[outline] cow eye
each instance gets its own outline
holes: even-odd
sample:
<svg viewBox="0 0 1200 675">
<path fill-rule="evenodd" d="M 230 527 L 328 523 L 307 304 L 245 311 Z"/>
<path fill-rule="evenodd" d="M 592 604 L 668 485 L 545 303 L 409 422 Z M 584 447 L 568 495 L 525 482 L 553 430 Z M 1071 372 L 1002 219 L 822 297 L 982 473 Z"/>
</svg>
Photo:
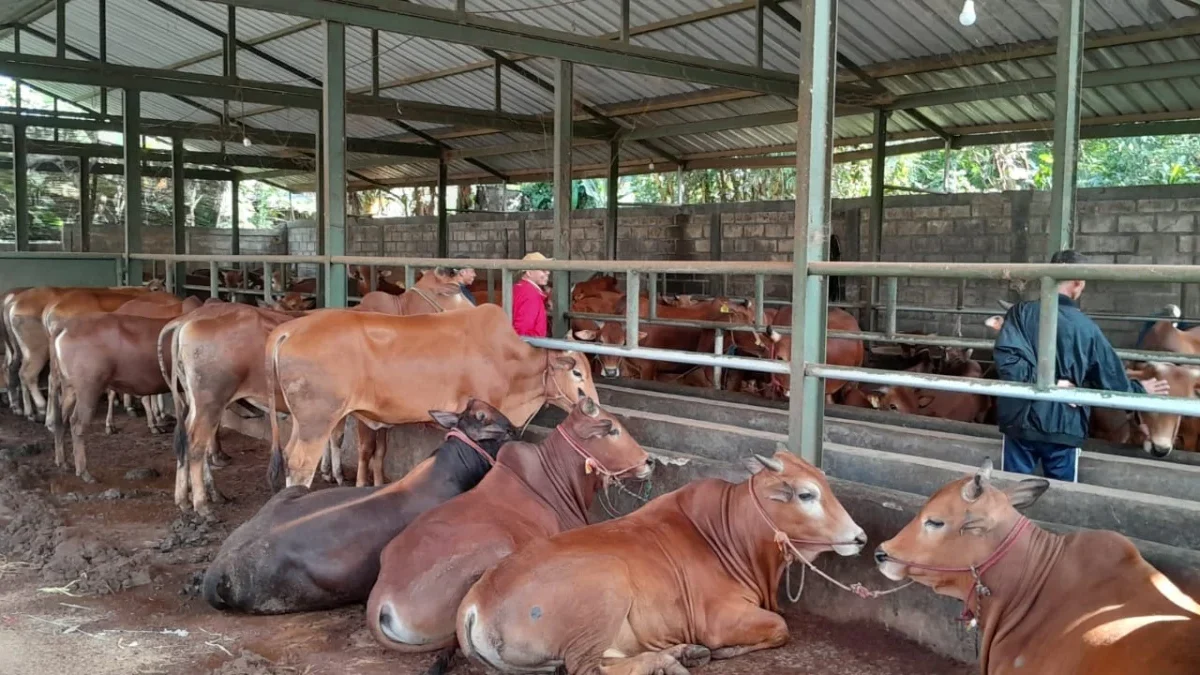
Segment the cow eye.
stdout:
<svg viewBox="0 0 1200 675">
<path fill-rule="evenodd" d="M 808 503 L 814 501 L 816 498 L 816 494 L 810 491 L 800 492 L 802 493 L 797 494 L 797 499 L 802 502 Z"/>
<path fill-rule="evenodd" d="M 581 372 L 577 369 L 575 369 L 571 371 L 575 377 L 578 378 L 582 379 L 582 375 Z"/>
<path fill-rule="evenodd" d="M 925 522 L 925 526 L 930 529 L 936 530 L 944 527 L 945 523 L 942 521 L 931 518 L 927 518 Z"/>
<path fill-rule="evenodd" d="M 614 428 L 609 431 L 607 435 L 613 437 L 619 437 L 620 435 L 620 429 L 618 428 Z"/>
<path fill-rule="evenodd" d="M 478 411 L 475 416 L 478 421 L 482 422 L 486 420 L 486 414 L 482 411 Z"/>
</svg>

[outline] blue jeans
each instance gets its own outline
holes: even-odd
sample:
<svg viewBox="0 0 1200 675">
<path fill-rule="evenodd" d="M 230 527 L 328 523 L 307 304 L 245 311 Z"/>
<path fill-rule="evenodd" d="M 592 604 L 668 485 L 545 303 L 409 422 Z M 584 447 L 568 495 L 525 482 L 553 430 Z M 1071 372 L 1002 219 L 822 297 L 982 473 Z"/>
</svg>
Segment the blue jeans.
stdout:
<svg viewBox="0 0 1200 675">
<path fill-rule="evenodd" d="M 1005 471 L 1033 475 L 1038 463 L 1042 464 L 1044 477 L 1070 482 L 1077 482 L 1079 448 L 1052 443 L 1030 441 L 1003 436 L 1003 461 L 1001 469 Z"/>
</svg>

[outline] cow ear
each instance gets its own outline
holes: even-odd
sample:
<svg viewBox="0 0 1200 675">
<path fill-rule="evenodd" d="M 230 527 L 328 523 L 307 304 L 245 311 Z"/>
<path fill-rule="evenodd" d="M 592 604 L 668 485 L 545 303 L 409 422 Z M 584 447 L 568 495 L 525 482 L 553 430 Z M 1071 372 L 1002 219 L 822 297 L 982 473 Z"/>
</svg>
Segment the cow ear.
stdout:
<svg viewBox="0 0 1200 675">
<path fill-rule="evenodd" d="M 984 323 L 988 328 L 999 332 L 1003 327 L 1004 323 L 1004 316 L 995 315 L 987 318 Z"/>
<path fill-rule="evenodd" d="M 639 343 L 645 340 L 648 335 L 648 332 L 644 331 L 639 331 L 638 334 Z"/>
<path fill-rule="evenodd" d="M 963 354 L 964 361 L 965 360 L 969 360 L 972 358 L 973 354 L 973 348 L 968 348 Z"/>
<path fill-rule="evenodd" d="M 772 328 L 769 333 L 769 336 L 772 341 L 776 343 L 780 342 L 783 337 L 783 335 Z"/>
<path fill-rule="evenodd" d="M 1018 510 L 1022 510 L 1036 502 L 1041 495 L 1049 488 L 1050 484 L 1048 480 L 1042 478 L 1024 479 L 1005 489 L 1004 493 L 1008 496 L 1011 505 Z"/>
<path fill-rule="evenodd" d="M 761 456 L 763 455 L 754 454 L 743 459 L 743 466 L 753 475 L 759 473 L 765 469 L 780 474 L 783 470 L 783 463 L 778 459 Z"/>
<path fill-rule="evenodd" d="M 429 410 L 428 414 L 437 424 L 446 429 L 451 429 L 457 426 L 459 419 L 458 413 L 441 411 Z"/>
<path fill-rule="evenodd" d="M 577 364 L 573 358 L 566 356 L 560 356 L 554 360 L 554 368 L 559 370 L 572 368 Z"/>
<path fill-rule="evenodd" d="M 593 341 L 596 337 L 596 332 L 591 330 L 578 330 L 573 333 L 575 339 L 582 341 Z"/>
<path fill-rule="evenodd" d="M 932 402 L 934 397 L 930 395 L 923 395 L 918 398 L 918 407 L 923 408 L 928 406 Z"/>
</svg>

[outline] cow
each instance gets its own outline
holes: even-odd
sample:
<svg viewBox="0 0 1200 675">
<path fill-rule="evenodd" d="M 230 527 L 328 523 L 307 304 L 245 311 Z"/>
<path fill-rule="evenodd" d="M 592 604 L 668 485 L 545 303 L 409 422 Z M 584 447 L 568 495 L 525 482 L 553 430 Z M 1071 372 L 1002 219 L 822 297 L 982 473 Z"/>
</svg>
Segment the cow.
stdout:
<svg viewBox="0 0 1200 675">
<path fill-rule="evenodd" d="M 15 335 L 8 324 L 9 306 L 16 296 L 30 287 L 18 287 L 6 290 L 0 298 L 0 331 L 4 340 L 5 358 L 4 364 L 5 370 L 5 385 L 10 409 L 13 414 L 19 414 L 23 412 L 20 396 L 21 385 L 19 375 L 20 362 L 19 351 Z"/>
<path fill-rule="evenodd" d="M 571 289 L 571 301 L 575 302 L 579 300 L 601 292 L 618 292 L 618 281 L 616 277 L 599 272 L 594 274 L 588 279 L 574 284 Z"/>
<path fill-rule="evenodd" d="M 61 420 L 46 416 L 55 440 L 55 464 L 61 467 L 65 465 L 64 420 L 70 423 L 76 475 L 86 483 L 96 482 L 88 471 L 84 436 L 91 421 L 97 401 L 107 389 L 139 397 L 148 397 L 166 393 L 168 389 L 164 374 L 172 367 L 169 361 L 161 369 L 156 355 L 160 331 L 172 319 L 133 314 L 89 313 L 62 320 L 56 329 L 53 345 L 55 368 L 61 380 Z M 147 401 L 147 423 L 154 427 L 152 407 Z"/>
<path fill-rule="evenodd" d="M 844 556 L 856 555 L 866 544 L 866 535 L 840 504 L 820 470 L 783 449 L 773 457 L 751 456 L 749 479 L 735 484 L 719 479 L 699 480 L 657 498 L 630 515 L 531 542 L 484 573 L 461 601 L 456 619 L 457 639 L 465 654 L 500 672 L 549 672 L 560 666 L 568 673 L 684 674 L 689 667 L 783 645 L 789 638 L 788 626 L 778 610 L 779 585 L 785 567 L 799 554 L 810 560 L 830 549 Z M 580 602 L 579 589 L 587 589 L 588 602 Z"/>
<path fill-rule="evenodd" d="M 276 382 L 291 415 L 292 429 L 286 452 L 286 484 L 309 484 L 334 426 L 352 412 L 373 427 L 427 421 L 429 409 L 461 409 L 471 396 L 491 403 L 516 424 L 523 426 L 547 402 L 566 409 L 584 396 L 597 398 L 586 360 L 579 353 L 534 349 L 517 336 L 504 310 L 492 304 L 469 309 L 416 316 L 394 316 L 349 310 L 323 310 L 276 328 L 266 340 L 268 389 L 274 391 Z M 284 463 L 272 397 L 272 483 L 278 485 Z"/>
<path fill-rule="evenodd" d="M 1138 672 L 1159 675 L 1194 674 L 1200 661 L 1200 605 L 1144 560 L 1131 540 L 1115 532 L 1084 530 L 1061 536 L 1039 527 L 1019 512 L 1036 501 L 1050 485 L 1045 479 L 1026 479 L 1002 489 L 991 484 L 992 461 L 987 459 L 975 474 L 952 482 L 937 491 L 908 525 L 874 552 L 879 571 L 891 580 L 909 579 L 964 602 L 964 614 L 979 622 L 980 672 L 989 675 L 1030 672 L 1060 675 L 1113 675 Z"/>
<path fill-rule="evenodd" d="M 517 430 L 498 410 L 483 402 L 472 399 L 461 413 L 430 411 L 430 416 L 450 432 L 440 447 L 398 482 L 381 488 L 335 488 L 311 492 L 298 485 L 276 494 L 254 517 L 237 528 L 226 540 L 205 574 L 203 588 L 205 599 L 216 609 L 257 614 L 273 614 L 321 610 L 366 601 L 379 574 L 381 549 L 419 515 L 474 487 L 493 465 L 501 445 L 516 438 Z"/>
<path fill-rule="evenodd" d="M 863 364 L 864 356 L 863 341 L 834 338 L 826 338 L 826 347 L 825 363 L 831 365 L 859 367 Z M 839 308 L 829 308 L 827 315 L 827 330 L 859 332 L 860 328 L 856 319 L 849 313 Z M 771 357 L 790 364 L 791 356 L 792 336 L 771 329 L 769 336 L 774 345 Z M 770 390 L 776 398 L 790 398 L 790 375 L 772 374 Z M 783 326 L 790 327 L 792 322 L 792 307 L 789 305 L 779 310 L 770 322 L 770 326 Z M 843 381 L 827 379 L 824 382 L 824 392 L 827 402 L 832 402 L 833 395 L 847 384 Z"/>
<path fill-rule="evenodd" d="M 638 345 L 644 347 L 696 352 L 701 344 L 703 329 L 660 324 L 647 324 L 640 327 Z M 600 355 L 602 377 L 632 376 L 644 380 L 656 380 L 660 369 L 680 370 L 694 370 L 691 366 L 668 364 L 645 359 L 630 359 L 616 355 Z M 731 311 L 732 302 L 727 298 L 716 298 L 688 307 L 675 307 L 661 304 L 657 309 L 658 318 L 667 319 L 701 321 L 714 321 Z M 626 341 L 626 331 L 623 322 L 597 322 L 599 330 L 598 334 L 588 331 L 575 331 L 574 335 L 578 340 L 589 341 L 595 340 L 606 345 L 624 345 Z M 648 305 L 640 302 L 639 316 L 648 317 Z"/>
<path fill-rule="evenodd" d="M 104 288 L 42 287 L 30 288 L 10 298 L 6 305 L 6 324 L 16 347 L 19 364 L 18 372 L 24 415 L 32 421 L 45 414 L 47 403 L 39 387 L 40 374 L 50 362 L 50 336 L 43 322 L 43 314 L 45 310 L 67 296 L 77 298 L 90 297 L 93 302 L 77 304 L 78 311 L 110 311 L 139 295 L 161 290 L 161 281 L 154 280 L 147 286 Z M 61 316 L 70 315 L 69 311 L 62 311 Z"/>
<path fill-rule="evenodd" d="M 301 315 L 233 303 L 217 303 L 206 305 L 165 325 L 159 335 L 158 344 L 161 365 L 173 398 L 177 422 L 173 443 L 177 461 L 175 504 L 186 511 L 190 491 L 192 505 L 200 516 L 212 516 L 207 498 L 219 503 L 225 501 L 212 482 L 208 461 L 220 466 L 224 461 L 217 438 L 222 416 L 228 406 L 237 401 L 248 401 L 265 410 L 279 393 L 268 387 L 263 358 L 267 336 L 274 328 Z M 166 365 L 169 361 L 175 366 L 168 371 Z"/>
<path fill-rule="evenodd" d="M 884 386 L 865 393 L 872 407 L 908 414 L 972 423 L 984 423 L 993 404 L 992 398 L 984 395 L 943 391 L 928 389 L 898 386 Z M 939 368 L 939 374 L 958 377 L 982 378 L 984 373 L 981 363 L 970 358 L 973 350 L 946 349 L 946 362 Z M 924 363 L 920 363 L 918 372 L 924 372 Z"/>
<path fill-rule="evenodd" d="M 1182 316 L 1178 306 L 1168 305 L 1164 311 L 1168 319 L 1156 322 L 1143 332 L 1138 344 L 1141 349 L 1191 355 L 1200 354 L 1200 327 L 1182 331 L 1174 320 Z M 1170 384 L 1170 396 L 1192 398 L 1200 387 L 1200 368 L 1195 366 L 1177 365 L 1162 363 L 1137 364 L 1126 372 L 1132 377 L 1141 380 L 1150 377 L 1165 380 Z M 1144 436 L 1143 449 L 1156 457 L 1166 457 L 1175 445 L 1182 424 L 1181 417 L 1177 415 L 1143 412 L 1138 429 Z"/>
<path fill-rule="evenodd" d="M 404 652 L 421 652 L 448 649 L 455 645 L 455 615 L 462 598 L 483 572 L 531 541 L 586 525 L 588 512 L 597 492 L 609 482 L 631 476 L 647 478 L 652 470 L 648 454 L 618 420 L 586 396 L 557 428 L 539 444 L 511 443 L 501 449 L 496 466 L 474 489 L 422 514 L 382 550 L 380 574 L 367 603 L 367 622 L 372 633 L 385 647 Z"/>
</svg>

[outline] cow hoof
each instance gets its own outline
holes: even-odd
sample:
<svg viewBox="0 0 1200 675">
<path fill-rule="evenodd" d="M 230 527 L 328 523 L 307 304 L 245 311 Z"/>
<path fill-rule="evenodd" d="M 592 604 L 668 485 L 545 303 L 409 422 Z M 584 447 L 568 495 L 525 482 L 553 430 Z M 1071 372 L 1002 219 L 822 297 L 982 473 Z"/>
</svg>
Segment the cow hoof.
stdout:
<svg viewBox="0 0 1200 675">
<path fill-rule="evenodd" d="M 231 501 L 221 493 L 214 489 L 209 496 L 209 501 L 214 504 L 224 505 Z"/>
<path fill-rule="evenodd" d="M 688 645 L 677 659 L 685 668 L 694 668 L 703 666 L 709 663 L 711 659 L 711 652 L 708 648 L 701 645 Z"/>
<path fill-rule="evenodd" d="M 106 427 L 105 430 L 105 434 L 110 436 L 115 434 L 117 430 L 113 427 Z"/>
<path fill-rule="evenodd" d="M 85 471 L 77 476 L 84 482 L 90 484 L 95 484 L 99 482 L 89 473 Z"/>
</svg>

